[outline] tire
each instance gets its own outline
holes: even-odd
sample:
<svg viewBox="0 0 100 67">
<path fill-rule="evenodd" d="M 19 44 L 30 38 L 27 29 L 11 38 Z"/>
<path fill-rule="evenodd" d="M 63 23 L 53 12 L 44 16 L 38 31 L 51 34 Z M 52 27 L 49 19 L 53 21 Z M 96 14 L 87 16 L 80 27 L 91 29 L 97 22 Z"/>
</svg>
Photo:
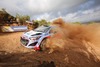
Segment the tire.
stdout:
<svg viewBox="0 0 100 67">
<path fill-rule="evenodd" d="M 46 45 L 47 39 L 43 39 L 40 45 L 40 51 L 45 51 L 46 49 Z"/>
</svg>

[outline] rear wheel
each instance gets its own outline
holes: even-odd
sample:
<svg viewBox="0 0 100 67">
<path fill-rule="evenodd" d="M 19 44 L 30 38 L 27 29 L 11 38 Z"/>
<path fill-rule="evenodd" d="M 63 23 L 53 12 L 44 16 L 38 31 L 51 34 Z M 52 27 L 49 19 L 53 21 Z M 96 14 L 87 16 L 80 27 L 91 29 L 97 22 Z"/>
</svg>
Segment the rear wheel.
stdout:
<svg viewBox="0 0 100 67">
<path fill-rule="evenodd" d="M 47 39 L 43 39 L 40 45 L 40 50 L 42 51 L 46 50 L 46 47 Z"/>
</svg>

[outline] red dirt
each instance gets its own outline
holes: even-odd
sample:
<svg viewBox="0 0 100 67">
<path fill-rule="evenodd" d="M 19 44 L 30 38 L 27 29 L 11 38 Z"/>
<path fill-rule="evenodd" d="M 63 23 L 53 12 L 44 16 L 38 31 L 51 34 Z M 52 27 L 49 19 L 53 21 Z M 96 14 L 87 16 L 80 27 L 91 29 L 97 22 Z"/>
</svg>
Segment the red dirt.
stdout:
<svg viewBox="0 0 100 67">
<path fill-rule="evenodd" d="M 95 51 L 95 53 L 93 49 L 97 49 L 95 47 L 91 47 L 93 48 L 92 50 L 89 46 L 85 45 L 87 46 L 79 45 L 81 44 L 80 40 L 78 41 L 74 39 L 72 38 L 74 40 L 70 40 L 70 42 L 73 42 L 71 43 L 67 43 L 67 46 L 64 46 L 69 48 L 64 48 L 66 49 L 60 51 L 56 50 L 52 53 L 49 54 L 49 52 L 48 54 L 49 50 L 42 52 L 36 51 L 36 52 L 32 49 L 28 49 L 24 47 L 21 45 L 20 44 L 20 36 L 21 36 L 23 32 L 18 32 L 14 33 L 0 33 L 0 67 L 44 67 L 40 64 L 44 61 L 49 62 L 53 61 L 54 62 L 56 67 L 100 67 L 100 61 L 98 57 L 100 57 L 98 53 L 100 52 L 100 49 L 97 50 L 99 51 Z M 87 44 L 87 42 L 85 41 L 83 42 Z M 67 40 L 69 41 L 69 39 Z M 56 40 L 55 42 L 57 42 Z M 49 67 L 48 65 L 47 67 Z"/>
</svg>

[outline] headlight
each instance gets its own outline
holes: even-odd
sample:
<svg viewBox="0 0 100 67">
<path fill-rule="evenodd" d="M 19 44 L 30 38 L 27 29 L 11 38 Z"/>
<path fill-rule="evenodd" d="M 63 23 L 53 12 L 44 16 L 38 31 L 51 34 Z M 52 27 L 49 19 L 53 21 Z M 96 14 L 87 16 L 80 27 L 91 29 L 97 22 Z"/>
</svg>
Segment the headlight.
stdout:
<svg viewBox="0 0 100 67">
<path fill-rule="evenodd" d="M 36 38 L 29 38 L 32 40 L 36 40 Z"/>
<path fill-rule="evenodd" d="M 42 36 L 36 36 L 38 37 L 33 37 L 29 39 L 31 40 L 37 40 Z"/>
</svg>

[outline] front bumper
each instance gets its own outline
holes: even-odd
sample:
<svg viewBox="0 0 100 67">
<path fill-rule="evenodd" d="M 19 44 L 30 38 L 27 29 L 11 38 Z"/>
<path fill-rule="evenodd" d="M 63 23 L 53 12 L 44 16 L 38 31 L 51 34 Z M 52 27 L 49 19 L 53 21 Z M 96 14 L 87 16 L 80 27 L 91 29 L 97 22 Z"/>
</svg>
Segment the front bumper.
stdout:
<svg viewBox="0 0 100 67">
<path fill-rule="evenodd" d="M 40 47 L 36 44 L 38 44 L 38 41 L 33 42 L 27 39 L 25 39 L 21 37 L 20 41 L 22 45 L 26 47 L 27 48 L 33 48 L 35 50 L 40 50 Z"/>
<path fill-rule="evenodd" d="M 30 41 L 21 37 L 20 42 L 21 40 L 21 42 L 24 46 L 28 46 L 27 45 L 29 42 Z"/>
</svg>

